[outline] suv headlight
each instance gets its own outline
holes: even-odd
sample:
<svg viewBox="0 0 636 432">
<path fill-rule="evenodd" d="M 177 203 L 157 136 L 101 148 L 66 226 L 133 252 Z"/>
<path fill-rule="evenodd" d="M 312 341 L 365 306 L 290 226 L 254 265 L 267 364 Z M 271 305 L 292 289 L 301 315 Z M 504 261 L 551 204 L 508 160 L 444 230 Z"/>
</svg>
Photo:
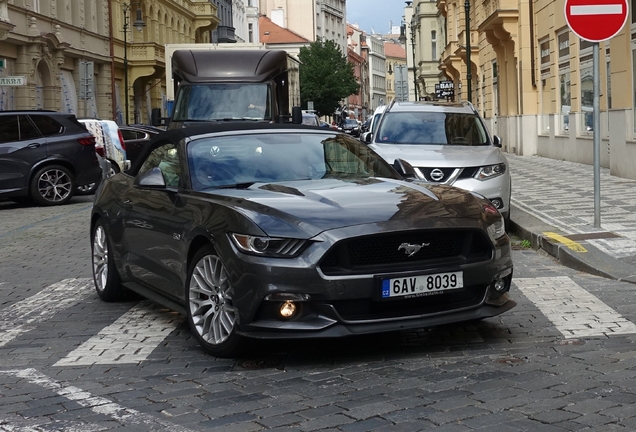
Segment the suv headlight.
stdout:
<svg viewBox="0 0 636 432">
<path fill-rule="evenodd" d="M 506 163 L 500 163 L 498 164 L 481 167 L 477 172 L 474 177 L 479 180 L 485 180 L 493 178 L 502 175 L 506 172 Z"/>
<path fill-rule="evenodd" d="M 256 236 L 233 233 L 230 236 L 236 246 L 243 252 L 248 254 L 275 257 L 285 257 L 290 258 L 298 255 L 307 241 L 302 239 L 276 238 L 272 238 L 265 236 Z"/>
</svg>

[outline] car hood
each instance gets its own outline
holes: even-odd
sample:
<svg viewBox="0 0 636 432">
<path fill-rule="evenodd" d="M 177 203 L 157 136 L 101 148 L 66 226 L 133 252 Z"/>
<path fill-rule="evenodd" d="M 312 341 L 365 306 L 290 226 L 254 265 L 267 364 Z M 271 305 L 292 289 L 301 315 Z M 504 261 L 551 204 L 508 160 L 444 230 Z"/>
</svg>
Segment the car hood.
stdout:
<svg viewBox="0 0 636 432">
<path fill-rule="evenodd" d="M 393 163 L 397 159 L 401 159 L 405 160 L 415 167 L 433 167 L 440 168 L 471 167 L 489 165 L 504 162 L 505 158 L 501 151 L 498 147 L 492 146 L 428 145 L 406 145 L 384 144 L 373 143 L 368 146 L 375 151 L 384 159 L 389 163 Z"/>
<path fill-rule="evenodd" d="M 251 220 L 270 236 L 281 236 L 297 238 L 310 238 L 324 231 L 356 225 L 371 224 L 384 224 L 402 229 L 453 224 L 448 219 L 461 217 L 475 220 L 473 226 L 477 225 L 483 214 L 482 201 L 470 193 L 454 187 L 425 185 L 421 183 L 389 179 L 370 178 L 356 181 L 331 179 L 317 180 L 305 180 L 271 183 L 257 183 L 246 189 L 216 189 L 207 191 L 205 195 L 232 208 Z"/>
</svg>

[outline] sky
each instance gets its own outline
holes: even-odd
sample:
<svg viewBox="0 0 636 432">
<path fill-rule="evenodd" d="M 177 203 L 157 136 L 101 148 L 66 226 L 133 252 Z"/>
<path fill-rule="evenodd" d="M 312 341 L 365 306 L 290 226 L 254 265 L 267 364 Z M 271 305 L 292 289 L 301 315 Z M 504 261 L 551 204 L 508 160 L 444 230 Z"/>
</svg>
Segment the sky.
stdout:
<svg viewBox="0 0 636 432">
<path fill-rule="evenodd" d="M 346 6 L 347 22 L 351 24 L 357 24 L 359 28 L 369 34 L 374 33 L 385 34 L 390 32 L 391 20 L 393 26 L 399 26 L 401 22 L 404 12 L 405 2 L 401 0 L 346 0 Z"/>
</svg>

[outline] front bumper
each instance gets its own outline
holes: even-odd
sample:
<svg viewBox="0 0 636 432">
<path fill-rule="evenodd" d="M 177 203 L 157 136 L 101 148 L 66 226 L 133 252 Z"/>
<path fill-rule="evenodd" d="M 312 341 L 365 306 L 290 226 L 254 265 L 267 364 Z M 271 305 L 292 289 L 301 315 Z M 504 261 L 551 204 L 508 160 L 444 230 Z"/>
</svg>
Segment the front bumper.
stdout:
<svg viewBox="0 0 636 432">
<path fill-rule="evenodd" d="M 409 272 L 336 276 L 325 276 L 317 263 L 332 243 L 314 243 L 298 257 L 293 259 L 277 259 L 241 254 L 229 241 L 221 247 L 230 249 L 221 254 L 231 259 L 224 259 L 235 292 L 234 303 L 239 311 L 237 330 L 239 334 L 255 338 L 323 338 L 421 328 L 463 321 L 478 320 L 498 315 L 513 308 L 516 304 L 507 293 L 511 283 L 513 266 L 510 254 L 509 240 L 506 236 L 497 246 L 490 260 L 451 267 L 439 265 Z M 425 297 L 381 300 L 379 278 L 406 275 L 448 272 L 446 271 L 462 271 L 464 280 L 464 288 Z M 296 298 L 297 315 L 289 319 L 283 319 L 278 312 L 286 298 Z M 495 280 L 505 280 L 505 289 L 495 290 Z"/>
</svg>

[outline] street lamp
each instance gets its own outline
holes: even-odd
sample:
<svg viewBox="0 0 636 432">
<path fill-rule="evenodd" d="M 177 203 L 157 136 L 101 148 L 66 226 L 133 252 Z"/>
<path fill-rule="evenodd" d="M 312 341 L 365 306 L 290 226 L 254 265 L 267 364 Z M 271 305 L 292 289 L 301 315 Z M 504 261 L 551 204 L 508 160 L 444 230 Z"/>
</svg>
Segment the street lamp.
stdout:
<svg viewBox="0 0 636 432">
<path fill-rule="evenodd" d="M 412 53 L 413 59 L 413 80 L 415 97 L 415 101 L 419 100 L 416 71 L 417 71 L 416 64 L 415 41 L 415 31 L 418 26 L 415 23 L 415 15 L 413 15 L 410 26 L 411 32 Z"/>
<path fill-rule="evenodd" d="M 128 67 L 127 44 L 127 33 L 129 25 L 128 22 L 129 18 L 128 14 L 130 10 L 131 5 L 127 3 L 123 3 L 123 10 L 124 22 L 123 26 L 124 40 L 124 80 L 125 114 L 126 125 L 129 125 L 129 110 L 128 75 Z M 133 25 L 139 31 L 141 31 L 145 25 L 145 23 L 142 18 L 142 12 L 139 7 L 139 3 L 137 1 L 136 19 Z"/>
<path fill-rule="evenodd" d="M 465 0 L 464 6 L 465 10 L 466 32 L 466 53 L 467 75 L 466 74 L 467 82 L 467 100 L 471 103 L 472 95 L 472 91 L 471 86 L 472 82 L 471 65 L 471 60 L 470 55 L 471 51 L 470 32 L 470 0 Z"/>
</svg>

